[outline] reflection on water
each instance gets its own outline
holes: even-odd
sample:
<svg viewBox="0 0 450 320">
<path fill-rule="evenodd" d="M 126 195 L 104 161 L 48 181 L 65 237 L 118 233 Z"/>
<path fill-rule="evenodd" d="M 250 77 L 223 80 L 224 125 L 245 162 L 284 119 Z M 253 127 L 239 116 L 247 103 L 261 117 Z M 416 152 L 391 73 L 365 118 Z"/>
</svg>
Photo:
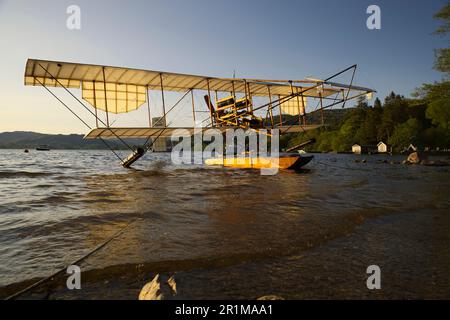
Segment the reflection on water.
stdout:
<svg viewBox="0 0 450 320">
<path fill-rule="evenodd" d="M 108 279 L 115 273 L 131 272 L 129 266 L 138 266 L 147 272 L 181 272 L 196 269 L 208 270 L 232 267 L 244 263 L 262 263 L 271 259 L 285 259 L 325 245 L 331 241 L 351 234 L 367 220 L 403 213 L 412 213 L 422 210 L 449 210 L 449 170 L 445 168 L 381 164 L 379 156 L 368 157 L 368 163 L 354 163 L 354 155 L 318 155 L 303 172 L 284 171 L 275 176 L 261 176 L 258 171 L 171 165 L 169 154 L 149 154 L 137 165 L 136 170 L 127 170 L 120 167 L 115 158 L 105 151 L 53 151 L 46 153 L 33 152 L 24 155 L 20 150 L 0 150 L 0 240 L 0 286 L 47 275 L 82 256 L 129 223 L 133 222 L 120 237 L 88 259 L 83 267 L 92 270 L 94 277 Z M 289 262 L 285 268 L 295 268 Z M 203 297 L 201 293 L 196 293 L 195 297 Z M 245 297 L 244 292 L 234 293 Z"/>
</svg>

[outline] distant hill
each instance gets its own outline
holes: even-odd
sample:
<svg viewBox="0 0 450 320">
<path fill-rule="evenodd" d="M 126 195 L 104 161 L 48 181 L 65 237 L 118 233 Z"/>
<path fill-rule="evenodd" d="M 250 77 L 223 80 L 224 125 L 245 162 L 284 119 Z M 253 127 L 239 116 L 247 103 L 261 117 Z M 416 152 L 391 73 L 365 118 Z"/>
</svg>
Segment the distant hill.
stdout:
<svg viewBox="0 0 450 320">
<path fill-rule="evenodd" d="M 325 125 L 333 127 L 339 125 L 344 119 L 347 113 L 355 108 L 342 108 L 340 109 L 327 109 L 323 110 L 323 116 Z M 321 124 L 321 111 L 317 111 L 312 113 L 310 111 L 306 116 L 307 124 Z M 282 116 L 283 123 L 287 125 L 298 124 L 299 119 L 297 115 L 293 116 L 284 114 Z M 274 114 L 274 122 L 279 124 L 279 116 Z"/>
<path fill-rule="evenodd" d="M 46 146 L 52 149 L 108 149 L 103 142 L 99 140 L 83 140 L 83 135 L 79 134 L 71 134 L 67 135 L 57 134 L 45 134 L 33 132 L 19 131 L 9 132 L 0 133 L 0 149 L 33 149 L 40 146 Z M 117 149 L 123 149 L 123 146 L 116 141 L 108 142 Z"/>
<path fill-rule="evenodd" d="M 346 114 L 350 111 L 354 109 L 355 108 L 343 108 L 345 109 L 339 108 L 341 109 L 335 108 L 337 109 L 327 109 L 323 110 L 324 123 L 330 126 L 334 126 L 338 125 L 343 121 Z M 316 112 L 307 114 L 307 122 L 310 123 L 320 123 L 321 121 L 321 115 L 320 111 Z"/>
</svg>

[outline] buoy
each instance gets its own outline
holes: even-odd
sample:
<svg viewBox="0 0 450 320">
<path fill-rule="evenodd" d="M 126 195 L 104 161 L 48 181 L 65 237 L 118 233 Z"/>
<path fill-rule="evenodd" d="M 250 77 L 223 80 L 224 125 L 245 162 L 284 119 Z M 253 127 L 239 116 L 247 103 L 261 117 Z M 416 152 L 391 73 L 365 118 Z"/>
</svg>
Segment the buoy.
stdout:
<svg viewBox="0 0 450 320">
<path fill-rule="evenodd" d="M 24 150 L 25 153 L 29 153 L 29 150 L 27 149 Z"/>
</svg>

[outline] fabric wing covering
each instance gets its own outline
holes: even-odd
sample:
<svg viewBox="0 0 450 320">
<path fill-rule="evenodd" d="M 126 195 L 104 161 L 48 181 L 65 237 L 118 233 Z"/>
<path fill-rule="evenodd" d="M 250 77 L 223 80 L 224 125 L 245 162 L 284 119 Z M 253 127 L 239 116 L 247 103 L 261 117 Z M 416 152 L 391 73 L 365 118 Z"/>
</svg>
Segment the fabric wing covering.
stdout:
<svg viewBox="0 0 450 320">
<path fill-rule="evenodd" d="M 281 103 L 281 109 L 283 113 L 283 114 L 296 115 L 300 114 L 303 115 L 305 114 L 305 109 L 307 105 L 307 101 L 305 97 L 294 97 L 296 98 L 292 98 L 285 102 Z M 285 96 L 281 96 L 282 99 Z"/>
<path fill-rule="evenodd" d="M 108 83 L 89 81 L 82 81 L 82 98 L 98 109 L 105 111 L 111 112 L 116 114 L 123 113 L 138 109 L 142 104 L 146 103 L 146 87 L 142 86 L 126 84 Z"/>
</svg>

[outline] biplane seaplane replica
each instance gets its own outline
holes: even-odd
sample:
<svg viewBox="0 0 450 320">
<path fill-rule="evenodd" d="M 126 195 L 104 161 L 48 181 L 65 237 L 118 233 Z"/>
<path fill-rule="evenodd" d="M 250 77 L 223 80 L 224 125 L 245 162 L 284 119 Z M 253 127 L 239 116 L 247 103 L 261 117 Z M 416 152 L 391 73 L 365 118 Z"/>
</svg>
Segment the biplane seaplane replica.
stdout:
<svg viewBox="0 0 450 320">
<path fill-rule="evenodd" d="M 371 95 L 375 90 L 354 85 L 353 82 L 357 66 L 353 65 L 325 79 L 285 80 L 272 80 L 233 78 L 222 78 L 118 67 L 74 63 L 28 59 L 25 72 L 25 86 L 42 86 L 66 108 L 91 130 L 85 135 L 85 139 L 99 139 L 114 152 L 124 167 L 128 168 L 150 150 L 157 139 L 171 137 L 176 130 L 182 129 L 192 135 L 199 130 L 203 131 L 213 128 L 223 133 L 229 129 L 241 129 L 267 132 L 268 137 L 275 129 L 280 135 L 292 133 L 305 132 L 324 126 L 323 110 L 340 104 L 344 107 L 346 102 L 364 95 Z M 216 165 L 241 168 L 259 168 L 275 166 L 279 169 L 299 169 L 313 158 L 293 151 L 312 141 L 307 141 L 282 153 L 277 153 L 275 162 L 272 155 L 245 157 L 238 155 L 231 159 L 223 155 L 205 160 L 205 165 Z M 115 126 L 110 116 L 133 112 L 143 107 L 148 115 L 148 126 Z M 191 99 L 191 110 L 176 117 L 190 120 L 192 111 L 192 126 L 171 126 L 167 121 L 167 116 L 174 111 L 183 99 Z M 51 89 L 56 86 L 66 91 L 74 101 L 88 111 L 95 125 L 89 123 L 78 114 Z M 132 153 L 123 159 L 111 148 L 110 139 L 114 139 L 124 144 Z M 321 112 L 321 123 L 307 124 L 306 110 L 309 104 L 317 104 L 316 108 L 309 113 Z M 351 73 L 351 79 L 348 84 L 336 83 L 333 79 L 347 72 Z M 178 93 L 180 97 L 172 106 L 167 106 L 165 95 Z M 153 103 L 153 109 L 159 107 L 161 115 L 156 121 L 151 116 Z M 130 145 L 129 139 L 138 139 L 146 141 L 138 147 Z M 157 91 L 160 97 L 159 101 L 150 101 L 149 94 L 153 91 Z M 194 98 L 194 91 L 204 97 L 200 102 Z M 72 89 L 81 89 L 81 98 L 74 94 Z M 207 116 L 199 124 L 199 115 Z"/>
</svg>

